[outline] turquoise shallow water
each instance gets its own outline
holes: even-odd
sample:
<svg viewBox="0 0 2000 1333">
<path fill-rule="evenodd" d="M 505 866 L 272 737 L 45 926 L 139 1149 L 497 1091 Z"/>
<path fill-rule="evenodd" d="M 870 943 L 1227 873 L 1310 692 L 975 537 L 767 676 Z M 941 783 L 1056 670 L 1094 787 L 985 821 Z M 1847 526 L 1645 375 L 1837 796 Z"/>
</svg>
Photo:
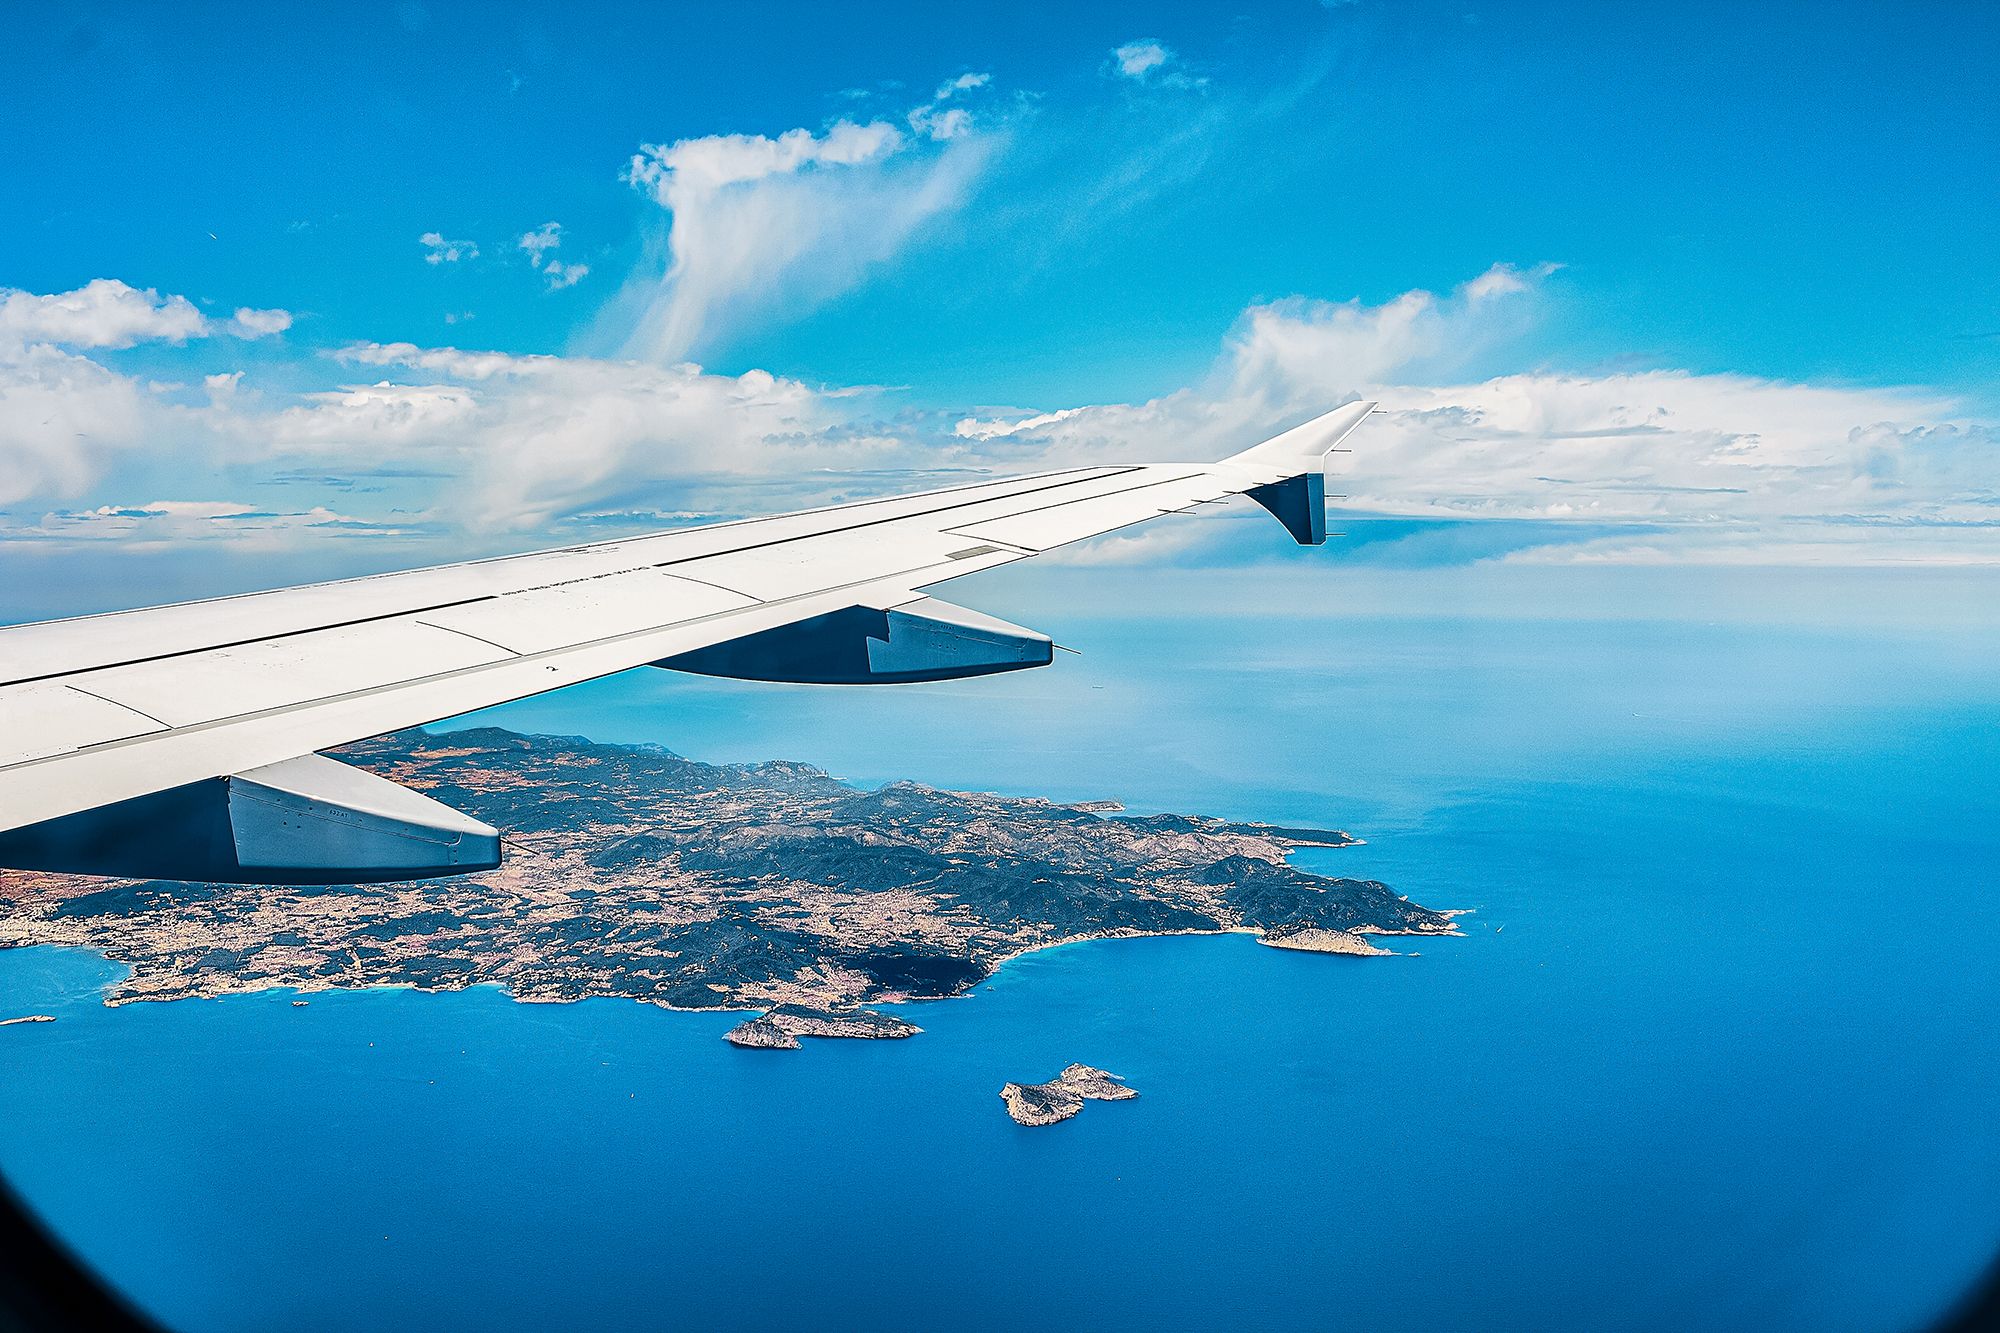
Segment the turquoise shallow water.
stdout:
<svg viewBox="0 0 2000 1333">
<path fill-rule="evenodd" d="M 906 1043 L 816 1043 L 791 1053 L 740 1053 L 718 1039 L 733 1019 L 608 1002 L 524 1007 L 489 989 L 445 996 L 389 991 L 102 1008 L 103 960 L 50 950 L 0 952 L 0 1010 L 56 1012 L 57 1024 L 0 1029 L 0 1166 L 84 1253 L 177 1327 L 242 1329 L 653 1327 L 1000 1328 L 1055 1315 L 1081 1326 L 1869 1329 L 1920 1326 L 2000 1248 L 2000 1029 L 1996 696 L 1966 645 L 1904 636 L 1695 627 L 1320 622 L 1277 653 L 1175 640 L 1166 624 L 1136 619 L 1096 631 L 1093 656 L 1062 678 L 878 695 L 762 690 L 650 676 L 512 710 L 493 720 L 625 740 L 641 729 L 702 757 L 793 754 L 866 779 L 896 776 L 1353 827 L 1367 846 L 1307 854 L 1318 869 L 1384 878 L 1427 905 L 1474 908 L 1463 938 L 1398 942 L 1420 957 L 1357 960 L 1286 954 L 1238 937 L 1102 942 L 1029 955 L 967 999 L 905 1009 L 927 1032 Z M 1143 1095 L 1044 1131 L 1012 1126 L 994 1093 L 1005 1078 L 1045 1078 L 1073 1059 L 1123 1073 Z M 1174 734 L 1132 746 L 1136 715 L 1177 718 Z"/>
</svg>

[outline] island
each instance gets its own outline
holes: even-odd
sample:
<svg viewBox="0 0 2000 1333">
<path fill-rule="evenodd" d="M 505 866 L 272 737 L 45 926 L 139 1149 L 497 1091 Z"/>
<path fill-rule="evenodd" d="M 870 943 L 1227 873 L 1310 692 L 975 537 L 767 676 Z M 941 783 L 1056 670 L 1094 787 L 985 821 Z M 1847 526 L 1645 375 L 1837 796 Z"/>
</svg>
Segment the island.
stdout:
<svg viewBox="0 0 2000 1333">
<path fill-rule="evenodd" d="M 1267 930 L 1259 937 L 1259 943 L 1272 947 L 1302 951 L 1360 956 L 1381 956 L 1394 952 L 1374 945 L 1356 931 L 1326 928 L 1300 923 Z"/>
<path fill-rule="evenodd" d="M 724 1036 L 732 1043 L 746 1048 L 797 1049 L 801 1037 L 832 1038 L 905 1038 L 919 1033 L 921 1028 L 901 1018 L 865 1009 L 853 1009 L 841 1012 L 788 1004 L 779 1006 L 732 1029 Z"/>
<path fill-rule="evenodd" d="M 1010 1116 L 1020 1125 L 1033 1127 L 1049 1125 L 1071 1118 L 1081 1110 L 1085 1100 L 1126 1100 L 1137 1097 L 1137 1091 L 1109 1072 L 1079 1063 L 1074 1063 L 1065 1068 L 1054 1080 L 1039 1084 L 1006 1083 L 1000 1093 Z"/>
<path fill-rule="evenodd" d="M 869 1006 L 961 996 L 1015 956 L 1075 940 L 1248 931 L 1278 947 L 1366 955 L 1380 936 L 1457 934 L 1453 914 L 1416 905 L 1376 880 L 1318 877 L 1288 863 L 1294 849 L 1352 845 L 1345 832 L 1174 814 L 1131 815 L 1111 800 L 1070 806 L 1036 798 L 941 790 L 904 781 L 864 790 L 799 762 L 710 765 L 665 750 L 483 728 L 446 733 L 406 732 L 340 749 L 338 755 L 508 830 L 508 862 L 494 871 L 427 881 L 334 887 L 119 881 L 0 870 L 0 947 L 54 945 L 88 948 L 130 967 L 105 995 L 110 1004 L 287 988 L 297 994 L 382 985 L 444 991 L 491 983 L 523 1003 L 619 997 L 673 1009 L 753 1011 L 756 1016 L 727 1034 L 738 1046 L 791 1049 L 804 1037 L 908 1037 L 918 1028 Z"/>
</svg>

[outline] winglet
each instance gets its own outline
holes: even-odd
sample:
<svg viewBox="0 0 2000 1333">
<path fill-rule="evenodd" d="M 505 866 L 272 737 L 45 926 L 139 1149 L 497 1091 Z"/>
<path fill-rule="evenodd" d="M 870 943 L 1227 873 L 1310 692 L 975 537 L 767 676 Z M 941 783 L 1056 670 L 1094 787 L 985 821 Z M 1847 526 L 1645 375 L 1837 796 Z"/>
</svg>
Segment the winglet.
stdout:
<svg viewBox="0 0 2000 1333">
<path fill-rule="evenodd" d="M 1274 471 L 1280 473 L 1277 479 L 1250 488 L 1243 492 L 1278 518 L 1300 545 L 1321 545 L 1326 539 L 1324 469 L 1325 456 L 1375 409 L 1374 401 L 1360 401 L 1337 408 L 1224 461 L 1258 468 L 1267 476 Z"/>
<path fill-rule="evenodd" d="M 1364 400 L 1351 403 L 1321 415 L 1224 460 L 1229 463 L 1266 466 L 1302 472 L 1317 464 L 1376 408 L 1377 402 Z"/>
</svg>

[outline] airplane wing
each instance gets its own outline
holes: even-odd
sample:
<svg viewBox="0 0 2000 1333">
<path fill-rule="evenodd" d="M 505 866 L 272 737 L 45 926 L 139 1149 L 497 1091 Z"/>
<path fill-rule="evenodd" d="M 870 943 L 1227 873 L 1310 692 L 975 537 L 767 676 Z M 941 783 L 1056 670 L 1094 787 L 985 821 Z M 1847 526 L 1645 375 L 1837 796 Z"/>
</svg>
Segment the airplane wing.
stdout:
<svg viewBox="0 0 2000 1333">
<path fill-rule="evenodd" d="M 1087 467 L 537 553 L 0 630 L 0 866 L 133 877 L 252 882 L 344 883 L 462 873 L 499 864 L 499 832 L 428 797 L 316 752 L 644 665 L 744 678 L 827 683 L 886 683 L 953 678 L 1048 664 L 1047 637 L 926 597 L 928 587 L 1226 496 L 1247 495 L 1275 514 L 1302 545 L 1324 542 L 1324 462 L 1375 404 L 1357 401 L 1220 462 Z"/>
</svg>

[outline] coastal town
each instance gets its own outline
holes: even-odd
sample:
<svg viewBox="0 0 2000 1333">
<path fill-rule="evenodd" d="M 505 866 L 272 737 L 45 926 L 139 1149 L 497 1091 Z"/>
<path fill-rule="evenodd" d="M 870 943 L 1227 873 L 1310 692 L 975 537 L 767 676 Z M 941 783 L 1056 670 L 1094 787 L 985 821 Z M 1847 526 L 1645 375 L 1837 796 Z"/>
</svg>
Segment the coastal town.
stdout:
<svg viewBox="0 0 2000 1333">
<path fill-rule="evenodd" d="M 1348 846 L 1347 833 L 1168 814 L 1133 816 L 1104 800 L 1083 806 L 898 783 L 865 791 L 803 764 L 708 765 L 663 750 L 484 729 L 436 735 L 413 731 L 345 748 L 342 756 L 506 830 L 510 854 L 501 869 L 452 879 L 329 888 L 103 880 L 0 870 L 0 947 L 48 944 L 91 948 L 131 969 L 105 996 L 110 1004 L 288 988 L 299 993 L 382 985 L 442 991 L 492 983 L 524 1003 L 618 996 L 675 1009 L 754 1011 L 729 1037 L 737 1046 L 786 1049 L 819 1037 L 909 1037 L 917 1026 L 867 1006 L 960 995 L 1022 952 L 1092 938 L 1247 931 L 1278 947 L 1348 955 L 1378 954 L 1380 936 L 1456 934 L 1452 914 L 1415 905 L 1377 881 L 1312 876 L 1286 861 L 1295 848 Z"/>
</svg>

